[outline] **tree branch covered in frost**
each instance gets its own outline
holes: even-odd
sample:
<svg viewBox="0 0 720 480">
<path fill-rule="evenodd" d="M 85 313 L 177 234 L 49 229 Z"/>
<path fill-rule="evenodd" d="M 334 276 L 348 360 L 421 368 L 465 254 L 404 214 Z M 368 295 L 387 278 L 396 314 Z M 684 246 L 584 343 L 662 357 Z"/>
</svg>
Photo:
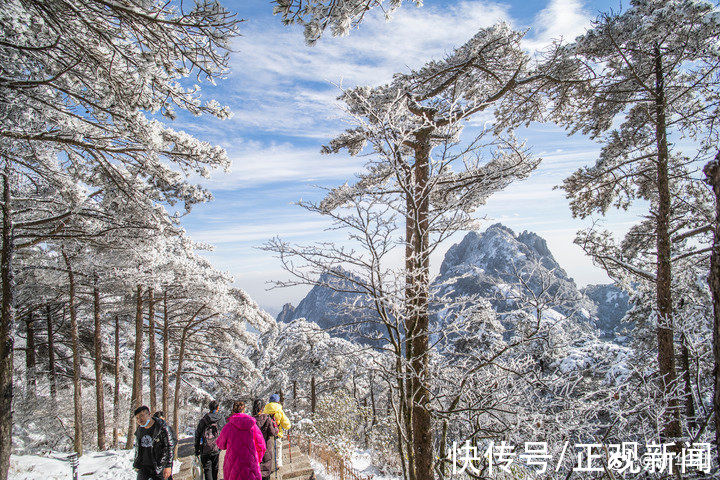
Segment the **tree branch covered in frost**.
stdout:
<svg viewBox="0 0 720 480">
<path fill-rule="evenodd" d="M 66 2 L 50 0 L 30 3 L 10 0 L 0 10 L 3 40 L 0 44 L 0 58 L 5 66 L 0 77 L 0 92 L 4 98 L 0 118 L 0 145 L 4 158 L 31 172 L 40 172 L 60 154 L 59 167 L 88 182 L 101 171 L 129 194 L 128 176 L 139 176 L 155 187 L 162 199 L 172 203 L 180 199 L 188 207 L 210 197 L 207 191 L 187 183 L 187 176 L 193 173 L 207 175 L 207 168 L 227 167 L 228 163 L 224 150 L 169 127 L 149 115 L 159 114 L 174 119 L 178 107 L 195 115 L 208 114 L 224 119 L 230 112 L 213 101 L 201 102 L 198 85 L 188 87 L 186 78 L 194 74 L 197 79 L 213 83 L 227 72 L 229 40 L 236 34 L 237 20 L 216 2 L 197 3 L 192 9 L 161 2 Z"/>
<path fill-rule="evenodd" d="M 287 25 L 297 23 L 304 27 L 305 42 L 309 45 L 313 45 L 325 32 L 329 28 L 334 36 L 340 36 L 347 35 L 352 28 L 357 28 L 370 10 L 377 8 L 383 10 L 388 20 L 391 13 L 402 5 L 403 0 L 272 0 L 275 5 L 273 13 L 282 16 L 283 23 Z M 422 5 L 422 0 L 408 0 L 418 5 Z"/>
</svg>

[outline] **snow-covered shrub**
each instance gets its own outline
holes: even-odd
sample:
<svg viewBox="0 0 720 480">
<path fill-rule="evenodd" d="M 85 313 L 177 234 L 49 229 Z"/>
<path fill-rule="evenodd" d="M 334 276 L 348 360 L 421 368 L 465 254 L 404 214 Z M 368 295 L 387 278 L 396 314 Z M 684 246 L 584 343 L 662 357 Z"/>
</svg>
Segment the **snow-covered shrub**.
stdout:
<svg viewBox="0 0 720 480">
<path fill-rule="evenodd" d="M 320 442 L 331 445 L 342 454 L 349 454 L 353 449 L 353 442 L 359 442 L 363 440 L 361 436 L 365 430 L 365 426 L 372 416 L 368 407 L 362 407 L 347 391 L 339 390 L 319 399 L 313 416 L 312 431 L 314 437 Z"/>
</svg>

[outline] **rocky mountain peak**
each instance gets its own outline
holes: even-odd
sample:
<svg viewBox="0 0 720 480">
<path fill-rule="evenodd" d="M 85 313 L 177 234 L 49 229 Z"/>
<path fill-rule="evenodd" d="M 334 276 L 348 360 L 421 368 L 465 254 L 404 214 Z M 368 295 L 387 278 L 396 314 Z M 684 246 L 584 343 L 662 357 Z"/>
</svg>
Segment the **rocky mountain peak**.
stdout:
<svg viewBox="0 0 720 480">
<path fill-rule="evenodd" d="M 546 240 L 535 233 L 526 230 L 517 236 L 517 241 L 526 245 L 531 249 L 535 251 L 540 257 L 548 257 L 554 259 L 554 258 L 548 247 Z"/>
<path fill-rule="evenodd" d="M 281 310 L 278 314 L 276 318 L 276 322 L 289 322 L 292 318 L 295 308 L 291 303 L 287 303 L 283 305 Z"/>
<path fill-rule="evenodd" d="M 490 275 L 498 275 L 503 276 L 512 270 L 512 264 L 519 268 L 530 261 L 537 261 L 545 268 L 549 270 L 554 269 L 557 276 L 566 280 L 572 281 L 558 264 L 548 247 L 546 240 L 535 233 L 526 231 L 516 236 L 513 230 L 497 222 L 481 233 L 473 231 L 468 232 L 461 242 L 451 247 L 447 252 L 440 269 L 440 276 L 444 277 L 455 274 L 458 268 L 465 269 L 471 266 L 475 269 L 479 269 Z"/>
<path fill-rule="evenodd" d="M 522 275 L 531 287 L 542 278 L 552 283 L 552 289 L 562 289 L 575 299 L 555 308 L 557 314 L 573 317 L 594 326 L 609 336 L 616 335 L 619 320 L 627 309 L 626 299 L 616 300 L 622 298 L 622 293 L 615 287 L 604 289 L 600 286 L 589 288 L 586 292 L 580 291 L 575 283 L 560 266 L 552 254 L 545 239 L 533 232 L 524 231 L 518 235 L 502 224 L 496 223 L 482 232 L 471 231 L 458 243 L 449 248 L 441 265 L 439 276 L 433 282 L 440 290 L 440 294 L 452 298 L 478 296 L 489 300 L 494 310 L 500 312 L 511 310 L 515 307 L 512 300 L 505 300 L 497 293 L 518 283 L 518 275 Z M 378 326 L 377 317 L 369 298 L 355 292 L 350 280 L 338 280 L 336 275 L 326 273 L 319 278 L 320 285 L 315 286 L 293 311 L 288 305 L 278 317 L 288 321 L 299 318 L 305 318 L 316 323 L 321 327 L 345 338 L 364 336 L 375 338 Z M 447 314 L 443 305 L 434 305 L 432 315 L 442 322 L 441 316 Z M 355 335 L 343 332 L 342 324 L 355 324 Z M 352 274 L 343 270 L 339 270 L 345 278 L 352 278 Z M 355 306 L 350 312 L 346 306 L 351 304 Z M 599 319 L 593 314 L 599 308 Z"/>
</svg>

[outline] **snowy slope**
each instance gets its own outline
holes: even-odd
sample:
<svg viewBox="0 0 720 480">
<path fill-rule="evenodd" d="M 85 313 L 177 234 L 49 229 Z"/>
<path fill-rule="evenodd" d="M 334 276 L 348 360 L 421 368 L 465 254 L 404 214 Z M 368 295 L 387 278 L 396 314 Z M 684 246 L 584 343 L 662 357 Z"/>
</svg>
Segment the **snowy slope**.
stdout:
<svg viewBox="0 0 720 480">
<path fill-rule="evenodd" d="M 55 453 L 51 452 L 46 455 L 12 455 L 9 473 L 9 480 L 66 480 L 72 477 L 72 470 L 65 453 Z M 80 478 L 87 478 L 95 480 L 136 480 L 137 472 L 131 467 L 135 450 L 108 450 L 110 451 L 88 453 L 80 458 L 79 473 Z M 176 461 L 172 472 L 177 474 L 181 463 Z"/>
</svg>

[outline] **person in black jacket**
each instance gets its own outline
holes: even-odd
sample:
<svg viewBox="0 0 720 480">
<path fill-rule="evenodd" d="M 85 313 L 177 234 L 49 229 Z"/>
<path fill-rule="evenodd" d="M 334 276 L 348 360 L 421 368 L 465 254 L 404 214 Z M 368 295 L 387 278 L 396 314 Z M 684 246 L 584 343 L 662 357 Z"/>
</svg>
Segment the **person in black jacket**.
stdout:
<svg viewBox="0 0 720 480">
<path fill-rule="evenodd" d="M 150 411 L 147 406 L 140 406 L 134 412 L 138 426 L 135 432 L 135 458 L 132 466 L 138 470 L 137 480 L 166 480 L 171 476 L 175 444 L 174 436 L 169 427 L 163 420 L 151 417 Z"/>
<path fill-rule="evenodd" d="M 153 415 L 153 419 L 159 419 L 166 423 L 168 422 L 165 418 L 164 412 L 161 410 L 158 411 L 156 411 Z M 174 443 L 177 444 L 177 440 L 174 429 L 168 423 L 168 427 L 170 428 L 171 435 L 172 433 Z"/>
<path fill-rule="evenodd" d="M 219 404 L 214 400 L 209 403 L 209 411 L 199 422 L 195 432 L 195 455 L 200 457 L 201 464 L 204 471 L 204 476 L 205 480 L 218 480 L 219 458 L 220 450 L 215 443 L 218 437 L 224 422 L 222 417 L 219 413 Z"/>
<path fill-rule="evenodd" d="M 274 444 L 275 446 L 274 438 L 278 435 L 279 429 L 273 417 L 262 412 L 266 404 L 260 399 L 255 399 L 253 405 L 252 414 L 255 419 L 258 426 L 262 433 L 266 443 L 266 451 L 260 463 L 260 469 L 263 480 L 269 480 L 274 470 L 274 457 L 275 453 Z"/>
</svg>

